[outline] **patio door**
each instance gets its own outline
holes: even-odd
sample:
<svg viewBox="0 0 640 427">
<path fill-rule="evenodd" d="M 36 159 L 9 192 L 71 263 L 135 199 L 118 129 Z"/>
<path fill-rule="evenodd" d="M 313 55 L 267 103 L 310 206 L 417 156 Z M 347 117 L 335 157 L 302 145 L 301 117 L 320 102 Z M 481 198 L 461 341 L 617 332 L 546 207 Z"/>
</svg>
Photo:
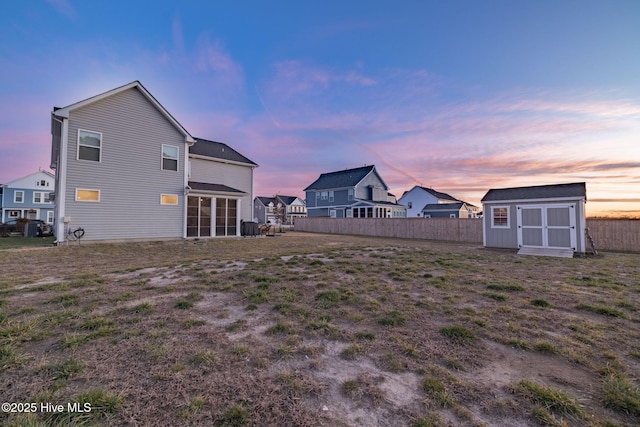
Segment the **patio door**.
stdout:
<svg viewBox="0 0 640 427">
<path fill-rule="evenodd" d="M 187 237 L 211 237 L 211 227 L 212 219 L 211 215 L 212 197 L 207 197 L 189 196 L 187 200 Z"/>
<path fill-rule="evenodd" d="M 517 206 L 518 236 L 518 246 L 549 248 L 559 248 L 576 250 L 577 242 L 577 238 L 575 222 L 575 205 L 571 204 L 567 205 L 525 205 Z"/>
</svg>

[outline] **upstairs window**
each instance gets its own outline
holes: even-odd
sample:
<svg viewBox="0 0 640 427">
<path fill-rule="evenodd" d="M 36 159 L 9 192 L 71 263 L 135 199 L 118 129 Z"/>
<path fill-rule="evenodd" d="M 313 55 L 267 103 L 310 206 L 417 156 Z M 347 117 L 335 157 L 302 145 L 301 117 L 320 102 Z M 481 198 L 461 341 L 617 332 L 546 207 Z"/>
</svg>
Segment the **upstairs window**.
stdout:
<svg viewBox="0 0 640 427">
<path fill-rule="evenodd" d="M 164 145 L 163 143 L 162 148 L 162 169 L 165 170 L 178 171 L 178 158 L 179 152 L 178 147 L 169 145 Z"/>
<path fill-rule="evenodd" d="M 101 162 L 101 145 L 102 133 L 83 130 L 78 130 L 78 160 L 85 160 Z"/>
<path fill-rule="evenodd" d="M 14 196 L 14 203 L 24 203 L 24 191 L 15 191 Z"/>
<path fill-rule="evenodd" d="M 354 199 L 354 189 L 348 189 L 348 200 L 351 201 Z"/>
<path fill-rule="evenodd" d="M 328 198 L 328 193 L 327 191 L 323 191 L 322 193 L 321 191 L 321 200 L 327 200 Z"/>
</svg>

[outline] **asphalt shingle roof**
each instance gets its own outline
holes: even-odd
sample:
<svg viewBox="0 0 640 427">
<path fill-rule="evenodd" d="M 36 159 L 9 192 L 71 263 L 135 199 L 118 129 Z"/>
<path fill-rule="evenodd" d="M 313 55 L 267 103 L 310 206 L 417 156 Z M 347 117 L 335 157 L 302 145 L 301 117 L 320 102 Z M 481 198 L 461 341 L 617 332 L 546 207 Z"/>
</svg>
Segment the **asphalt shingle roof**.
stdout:
<svg viewBox="0 0 640 427">
<path fill-rule="evenodd" d="M 339 188 L 352 187 L 356 185 L 370 173 L 375 170 L 375 166 L 373 165 L 357 168 L 321 174 L 319 178 L 306 188 L 304 191 L 313 190 L 319 190 Z"/>
<path fill-rule="evenodd" d="M 189 180 L 188 184 L 191 189 L 196 190 L 215 192 L 236 193 L 241 194 L 245 194 L 245 192 L 222 184 L 205 183 L 190 181 Z"/>
<path fill-rule="evenodd" d="M 569 197 L 586 198 L 586 184 L 583 182 L 579 183 L 575 183 L 548 185 L 521 187 L 498 189 L 490 189 L 481 200 L 483 202 L 513 200 L 544 199 L 565 198 Z"/>
<path fill-rule="evenodd" d="M 458 211 L 463 207 L 464 202 L 456 202 L 454 203 L 447 203 L 433 204 L 429 204 L 425 205 L 422 211 Z"/>
<path fill-rule="evenodd" d="M 257 166 L 257 164 L 230 147 L 223 143 L 208 140 L 199 138 L 196 138 L 195 144 L 188 149 L 190 154 L 198 155 L 247 164 Z"/>
</svg>

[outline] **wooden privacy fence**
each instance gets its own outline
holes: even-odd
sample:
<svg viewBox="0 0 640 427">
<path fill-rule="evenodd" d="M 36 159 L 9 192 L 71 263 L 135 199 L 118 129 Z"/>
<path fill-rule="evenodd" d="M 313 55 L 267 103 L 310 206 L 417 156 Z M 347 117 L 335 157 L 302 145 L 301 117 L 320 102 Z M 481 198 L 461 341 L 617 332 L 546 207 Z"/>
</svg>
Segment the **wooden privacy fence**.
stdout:
<svg viewBox="0 0 640 427">
<path fill-rule="evenodd" d="M 333 234 L 346 234 L 385 237 L 406 238 L 463 242 L 482 244 L 482 219 L 426 218 L 349 218 L 343 219 L 320 217 L 296 218 L 295 227 L 296 231 L 302 231 Z M 612 250 L 640 252 L 640 220 L 610 219 L 587 219 L 587 226 L 598 250 Z"/>
</svg>

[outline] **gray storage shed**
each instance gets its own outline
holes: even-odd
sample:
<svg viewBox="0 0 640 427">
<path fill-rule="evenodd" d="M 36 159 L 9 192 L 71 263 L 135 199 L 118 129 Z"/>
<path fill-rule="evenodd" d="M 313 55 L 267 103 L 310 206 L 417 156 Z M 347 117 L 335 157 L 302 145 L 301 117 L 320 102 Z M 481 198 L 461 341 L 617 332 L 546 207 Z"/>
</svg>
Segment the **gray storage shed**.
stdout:
<svg viewBox="0 0 640 427">
<path fill-rule="evenodd" d="M 485 247 L 522 249 L 543 254 L 547 251 L 563 251 L 570 254 L 586 252 L 585 234 L 586 222 L 585 210 L 586 198 L 586 184 L 576 183 L 497 189 L 490 189 L 482 199 L 483 209 L 483 243 Z"/>
</svg>

